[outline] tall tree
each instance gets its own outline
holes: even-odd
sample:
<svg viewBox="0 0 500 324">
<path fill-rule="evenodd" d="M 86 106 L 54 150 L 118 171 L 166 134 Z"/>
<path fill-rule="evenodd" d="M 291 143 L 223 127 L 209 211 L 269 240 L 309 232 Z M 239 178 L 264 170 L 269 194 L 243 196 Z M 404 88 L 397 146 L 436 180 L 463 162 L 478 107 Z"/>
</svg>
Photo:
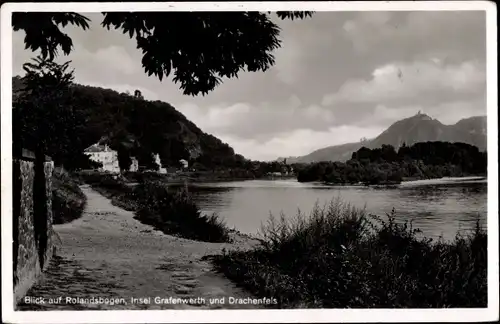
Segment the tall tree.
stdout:
<svg viewBox="0 0 500 324">
<path fill-rule="evenodd" d="M 73 71 L 68 71 L 69 61 L 61 65 L 39 57 L 30 62 L 23 65 L 26 75 L 20 80 L 23 84 L 24 92 L 15 99 L 13 107 L 13 146 L 17 154 L 22 147 L 35 151 L 33 205 L 35 237 L 38 249 L 40 263 L 43 267 L 48 238 L 47 233 L 47 211 L 49 207 L 45 198 L 47 193 L 45 174 L 45 155 L 50 155 L 56 163 L 63 164 L 67 156 L 72 156 L 73 164 L 80 156 L 82 160 L 88 159 L 82 153 L 81 149 L 74 150 L 79 144 L 78 128 L 83 122 L 68 103 L 68 94 L 71 90 L 71 85 L 73 78 Z"/>
<path fill-rule="evenodd" d="M 129 170 L 131 165 L 132 165 L 132 161 L 131 157 L 130 152 L 124 145 L 120 145 L 117 151 L 119 167 L 121 172 L 124 172 Z"/>
<path fill-rule="evenodd" d="M 137 47 L 143 52 L 142 64 L 145 72 L 149 75 L 154 75 L 161 80 L 173 74 L 173 81 L 179 84 L 185 95 L 206 94 L 222 82 L 223 78 L 237 78 L 240 71 L 267 71 L 275 62 L 271 52 L 282 45 L 279 38 L 280 29 L 271 19 L 271 12 L 104 12 L 101 26 L 108 29 L 113 28 L 119 30 L 135 39 Z M 89 18 L 76 13 L 31 12 L 27 13 L 13 13 L 12 22 L 14 31 L 22 30 L 26 33 L 25 46 L 33 51 L 40 50 L 43 58 L 53 59 L 61 48 L 64 54 L 69 54 L 73 47 L 72 39 L 59 29 L 69 24 L 75 25 L 85 30 L 89 28 Z M 311 16 L 313 12 L 275 12 L 279 19 L 301 19 Z"/>
<path fill-rule="evenodd" d="M 15 149 L 26 148 L 33 150 L 41 150 L 45 153 L 55 153 L 59 151 L 53 148 L 57 145 L 63 149 L 68 148 L 67 136 L 70 130 L 68 126 L 74 125 L 74 116 L 69 109 L 62 109 L 65 103 L 66 94 L 73 79 L 73 71 L 67 72 L 69 62 L 60 65 L 38 57 L 31 62 L 22 65 L 27 74 L 22 78 L 25 93 L 14 102 L 13 111 L 13 132 Z"/>
<path fill-rule="evenodd" d="M 23 91 L 13 101 L 13 144 L 15 151 L 24 148 L 36 151 L 40 154 L 50 155 L 57 165 L 64 165 L 67 169 L 72 169 L 85 166 L 90 163 L 87 158 L 82 152 L 88 144 L 85 140 L 86 126 L 86 119 L 82 111 L 75 107 L 73 96 L 74 89 L 72 85 L 73 78 L 73 71 L 69 69 L 69 62 L 58 64 L 40 56 L 23 65 L 26 75 L 18 81 L 23 85 Z"/>
</svg>

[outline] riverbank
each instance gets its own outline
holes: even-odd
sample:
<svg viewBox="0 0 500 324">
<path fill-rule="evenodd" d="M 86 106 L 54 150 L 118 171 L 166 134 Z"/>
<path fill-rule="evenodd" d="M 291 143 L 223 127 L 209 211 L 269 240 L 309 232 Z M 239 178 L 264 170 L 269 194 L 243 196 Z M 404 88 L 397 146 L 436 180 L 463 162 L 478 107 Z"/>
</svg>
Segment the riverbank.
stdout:
<svg viewBox="0 0 500 324">
<path fill-rule="evenodd" d="M 132 182 L 143 182 L 146 180 L 160 180 L 169 184 L 181 184 L 185 182 L 222 182 L 237 181 L 254 180 L 255 176 L 237 176 L 233 175 L 228 172 L 215 172 L 203 171 L 191 172 L 185 171 L 174 173 L 165 174 L 150 172 L 126 172 L 121 175 L 122 179 Z"/>
<path fill-rule="evenodd" d="M 371 185 L 362 183 L 348 184 L 344 184 L 324 182 L 312 182 L 314 183 L 321 184 L 329 186 L 341 186 L 364 187 L 372 187 L 393 188 L 397 188 L 401 186 L 413 185 L 432 184 L 441 184 L 458 182 L 471 181 L 487 181 L 487 177 L 484 175 L 468 175 L 470 176 L 456 177 L 445 177 L 425 179 L 417 178 L 416 177 L 410 178 L 403 178 L 402 181 L 394 182 L 385 182 Z"/>
<path fill-rule="evenodd" d="M 396 187 L 402 183 L 403 181 L 382 182 L 376 184 L 358 183 L 334 183 L 328 182 L 324 181 L 326 182 L 318 182 L 320 183 L 327 186 L 345 186 L 366 187 Z"/>
<path fill-rule="evenodd" d="M 404 186 L 414 185 L 435 184 L 443 184 L 470 182 L 478 182 L 487 181 L 487 177 L 485 176 L 467 176 L 463 177 L 446 177 L 431 179 L 427 179 L 407 180 L 402 182 L 401 185 Z"/>
<path fill-rule="evenodd" d="M 420 228 L 426 236 L 436 239 L 440 237 L 447 241 L 454 239 L 456 233 L 469 231 L 474 225 L 474 221 L 478 216 L 485 227 L 487 222 L 487 184 L 484 180 L 448 181 L 436 180 L 438 181 L 406 182 L 394 188 L 355 186 L 327 186 L 320 183 L 301 183 L 294 180 L 270 181 L 255 180 L 251 181 L 211 183 L 204 184 L 188 183 L 188 188 L 196 203 L 202 211 L 208 214 L 215 212 L 226 221 L 228 226 L 236 228 L 244 233 L 255 234 L 259 231 L 262 223 L 266 224 L 270 212 L 279 216 L 282 211 L 287 216 L 293 218 L 298 209 L 308 213 L 317 201 L 321 205 L 327 204 L 334 197 L 339 197 L 360 208 L 366 207 L 371 213 L 383 216 L 394 207 L 398 213 L 399 222 L 413 221 L 414 226 Z M 185 185 L 176 185 L 172 190 L 182 189 Z"/>
<path fill-rule="evenodd" d="M 171 184 L 176 185 L 187 183 L 207 183 L 230 182 L 248 181 L 255 180 L 271 181 L 280 180 L 289 180 L 296 179 L 296 176 L 279 176 L 247 177 L 224 177 L 220 176 L 204 177 L 193 177 L 179 175 L 175 175 L 171 176 L 166 176 L 160 179 L 167 184 Z"/>
<path fill-rule="evenodd" d="M 87 198 L 87 205 L 82 217 L 67 224 L 53 225 L 60 239 L 55 258 L 39 282 L 28 291 L 27 295 L 45 298 L 46 304 L 29 304 L 23 302 L 17 306 L 17 310 L 129 310 L 257 308 L 263 305 L 229 303 L 229 298 L 254 298 L 253 295 L 239 288 L 221 275 L 213 271 L 211 264 L 204 256 L 209 255 L 218 255 L 225 251 L 248 250 L 257 245 L 258 241 L 239 235 L 235 232 L 230 234 L 233 238 L 233 243 L 209 243 L 185 239 L 165 234 L 136 220 L 133 213 L 112 205 L 111 201 L 87 186 L 81 186 Z M 93 298 L 108 299 L 108 303 L 89 303 L 81 302 Z M 61 296 L 71 298 L 75 300 L 49 303 L 50 298 L 55 301 Z M 208 300 L 223 298 L 226 302 L 219 304 L 210 304 Z M 138 298 L 149 298 L 150 302 L 139 302 Z M 155 297 L 163 298 L 165 302 L 155 302 Z"/>
<path fill-rule="evenodd" d="M 85 170 L 76 173 L 83 175 L 111 175 L 116 176 L 129 183 L 138 183 L 147 180 L 160 180 L 167 184 L 177 185 L 187 183 L 206 183 L 229 182 L 247 181 L 256 180 L 286 180 L 297 179 L 296 175 L 280 175 L 282 176 L 265 175 L 257 177 L 255 176 L 237 176 L 233 175 L 229 172 L 224 172 L 220 171 L 216 172 L 211 172 L 207 171 L 201 172 L 182 172 L 166 174 L 151 172 L 125 172 L 121 174 L 117 174 L 90 170 Z"/>
<path fill-rule="evenodd" d="M 212 256 L 202 255 L 203 261 L 212 261 L 215 269 L 251 294 L 261 298 L 272 297 L 277 298 L 278 308 L 317 307 L 477 307 L 485 304 L 486 276 L 486 235 L 480 228 L 470 237 L 465 236 L 451 242 L 432 242 L 423 238 L 416 232 L 391 218 L 387 221 L 370 217 L 357 209 L 343 207 L 339 203 L 332 209 L 316 209 L 309 220 L 303 217 L 297 223 L 274 220 L 264 231 L 264 240 L 260 241 L 240 234 L 236 231 L 231 231 L 233 243 L 206 243 L 211 244 L 225 244 L 237 249 L 215 252 Z M 126 196 L 118 195 L 110 198 L 118 202 L 126 202 Z M 238 251 L 238 244 L 245 245 L 250 241 L 255 242 L 247 249 Z M 366 231 L 371 226 L 378 226 L 376 231 Z M 195 244 L 201 243 L 194 240 L 187 240 Z"/>
<path fill-rule="evenodd" d="M 143 174 L 133 179 L 139 183 L 130 183 L 130 177 L 98 173 L 79 173 L 80 179 L 84 182 L 89 184 L 102 195 L 110 199 L 114 205 L 135 213 L 135 218 L 145 224 L 150 225 L 166 234 L 207 242 L 230 242 L 234 239 L 229 234 L 240 233 L 226 226 L 225 222 L 216 213 L 204 214 L 195 203 L 186 187 L 172 190 L 168 187 L 172 184 L 165 181 L 163 175 L 152 174 L 147 176 Z"/>
<path fill-rule="evenodd" d="M 422 236 L 409 223 L 401 224 L 396 222 L 397 216 L 394 212 L 385 220 L 337 200 L 332 202 L 326 209 L 315 207 L 309 219 L 300 214 L 293 222 L 272 219 L 263 232 L 266 241 L 249 251 L 228 252 L 212 258 L 216 268 L 235 283 L 258 296 L 276 296 L 279 308 L 402 308 L 487 307 L 487 236 L 478 223 L 474 231 L 466 235 L 458 235 L 453 242 L 433 241 Z"/>
<path fill-rule="evenodd" d="M 480 152 L 477 147 L 462 143 L 434 142 L 420 142 L 409 146 L 402 146 L 397 149 L 389 145 L 384 145 L 380 148 L 371 149 L 364 147 L 353 153 L 351 158 L 345 162 L 319 162 L 309 164 L 298 169 L 298 181 L 302 182 L 319 181 L 331 183 L 350 184 L 364 183 L 370 185 L 377 185 L 408 180 L 414 180 L 435 179 L 445 177 L 461 177 L 487 174 L 487 152 Z"/>
</svg>

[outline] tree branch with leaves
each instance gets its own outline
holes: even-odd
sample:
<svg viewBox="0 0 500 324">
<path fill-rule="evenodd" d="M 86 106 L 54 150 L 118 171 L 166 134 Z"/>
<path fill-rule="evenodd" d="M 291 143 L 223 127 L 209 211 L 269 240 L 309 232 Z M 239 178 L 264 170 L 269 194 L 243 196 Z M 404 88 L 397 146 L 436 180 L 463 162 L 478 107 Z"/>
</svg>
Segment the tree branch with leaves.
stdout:
<svg viewBox="0 0 500 324">
<path fill-rule="evenodd" d="M 195 96 L 199 94 L 205 95 L 222 83 L 223 79 L 238 78 L 239 73 L 246 71 L 252 72 L 268 70 L 275 62 L 272 52 L 282 45 L 279 38 L 280 28 L 271 19 L 272 12 L 104 12 L 101 27 L 119 30 L 135 40 L 137 48 L 143 52 L 142 63 L 145 73 L 156 76 L 160 81 L 171 76 L 173 82 L 179 84 L 184 94 Z M 74 25 L 85 30 L 89 29 L 89 18 L 76 13 L 48 13 L 14 13 L 12 22 L 14 31 L 23 30 L 26 34 L 24 41 L 26 48 L 35 51 L 40 50 L 42 57 L 52 59 L 57 56 L 59 48 L 66 56 L 73 50 L 72 39 L 59 28 L 69 25 Z M 278 19 L 302 19 L 312 16 L 313 12 L 275 12 Z"/>
<path fill-rule="evenodd" d="M 24 64 L 23 69 L 27 72 L 21 80 L 23 87 L 22 94 L 13 101 L 13 142 L 15 151 L 23 148 L 34 150 L 42 160 L 44 155 L 50 155 L 57 165 L 64 165 L 71 169 L 81 164 L 89 164 L 82 152 L 86 145 L 84 137 L 86 123 L 81 111 L 74 108 L 72 93 L 72 84 L 74 77 L 73 71 L 69 69 L 70 61 L 59 64 L 39 56 L 30 62 Z"/>
</svg>

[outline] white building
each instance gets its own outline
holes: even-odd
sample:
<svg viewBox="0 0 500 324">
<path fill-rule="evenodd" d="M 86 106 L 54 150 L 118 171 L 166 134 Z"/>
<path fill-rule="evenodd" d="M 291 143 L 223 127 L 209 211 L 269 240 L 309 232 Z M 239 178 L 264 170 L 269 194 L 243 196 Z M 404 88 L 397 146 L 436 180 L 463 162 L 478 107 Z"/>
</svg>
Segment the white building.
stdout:
<svg viewBox="0 0 500 324">
<path fill-rule="evenodd" d="M 135 157 L 131 157 L 131 161 L 132 161 L 129 171 L 132 172 L 137 172 L 138 170 L 138 161 Z"/>
<path fill-rule="evenodd" d="M 159 154 L 155 154 L 154 156 L 155 162 L 158 166 L 159 167 L 158 172 L 162 174 L 166 174 L 167 172 L 166 168 L 162 167 L 161 162 L 161 158 L 160 160 Z"/>
<path fill-rule="evenodd" d="M 182 166 L 183 169 L 187 169 L 189 164 L 187 160 L 183 159 L 182 159 L 180 160 L 179 161 L 179 162 Z"/>
<path fill-rule="evenodd" d="M 84 154 L 88 155 L 90 160 L 101 163 L 103 167 L 99 168 L 99 172 L 100 171 L 116 173 L 120 173 L 120 169 L 118 159 L 118 155 L 117 151 L 113 150 L 106 145 L 95 144 L 84 150 Z M 129 171 L 134 172 L 138 171 L 138 161 L 135 157 L 131 157 L 132 162 Z"/>
<path fill-rule="evenodd" d="M 84 154 L 88 156 L 90 160 L 101 163 L 102 167 L 98 171 L 104 171 L 116 173 L 119 173 L 120 171 L 118 160 L 118 156 L 117 151 L 112 150 L 106 145 L 95 144 L 84 150 Z"/>
</svg>

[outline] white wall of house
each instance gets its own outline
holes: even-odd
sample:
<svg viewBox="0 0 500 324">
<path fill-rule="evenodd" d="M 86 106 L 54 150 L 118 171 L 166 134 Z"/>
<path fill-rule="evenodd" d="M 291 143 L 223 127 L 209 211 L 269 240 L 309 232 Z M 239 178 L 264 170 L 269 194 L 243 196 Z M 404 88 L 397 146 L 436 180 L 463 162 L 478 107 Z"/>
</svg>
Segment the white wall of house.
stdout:
<svg viewBox="0 0 500 324">
<path fill-rule="evenodd" d="M 189 164 L 188 161 L 187 161 L 183 159 L 182 159 L 179 161 L 183 168 L 186 169 L 187 169 Z"/>
<path fill-rule="evenodd" d="M 137 172 L 138 170 L 138 161 L 135 157 L 131 157 L 131 160 L 132 162 L 129 169 L 130 172 Z"/>
<path fill-rule="evenodd" d="M 98 170 L 107 172 L 118 173 L 121 171 L 119 166 L 118 157 L 118 152 L 108 147 L 107 145 L 102 146 L 95 144 L 90 147 L 83 153 L 88 156 L 90 160 L 101 163 L 102 167 Z M 139 168 L 139 165 L 138 161 L 135 157 L 131 157 L 131 164 L 129 170 L 131 172 L 137 172 Z"/>
<path fill-rule="evenodd" d="M 116 151 L 112 150 L 106 145 L 104 151 L 92 152 L 85 152 L 86 155 L 88 155 L 90 160 L 97 162 L 102 163 L 101 171 L 111 172 L 115 173 L 120 172 L 118 161 L 118 155 Z"/>
<path fill-rule="evenodd" d="M 158 172 L 162 174 L 166 174 L 167 172 L 166 168 L 162 167 L 161 162 L 161 158 L 160 160 L 159 154 L 155 154 L 155 157 L 154 155 L 155 162 L 158 166 L 159 167 Z"/>
<path fill-rule="evenodd" d="M 120 170 L 118 162 L 117 152 L 111 151 L 107 151 L 109 152 L 85 152 L 87 153 L 84 153 L 88 155 L 90 160 L 92 160 L 96 162 L 102 163 L 102 167 L 100 168 L 102 171 L 113 172 L 119 172 Z"/>
</svg>

